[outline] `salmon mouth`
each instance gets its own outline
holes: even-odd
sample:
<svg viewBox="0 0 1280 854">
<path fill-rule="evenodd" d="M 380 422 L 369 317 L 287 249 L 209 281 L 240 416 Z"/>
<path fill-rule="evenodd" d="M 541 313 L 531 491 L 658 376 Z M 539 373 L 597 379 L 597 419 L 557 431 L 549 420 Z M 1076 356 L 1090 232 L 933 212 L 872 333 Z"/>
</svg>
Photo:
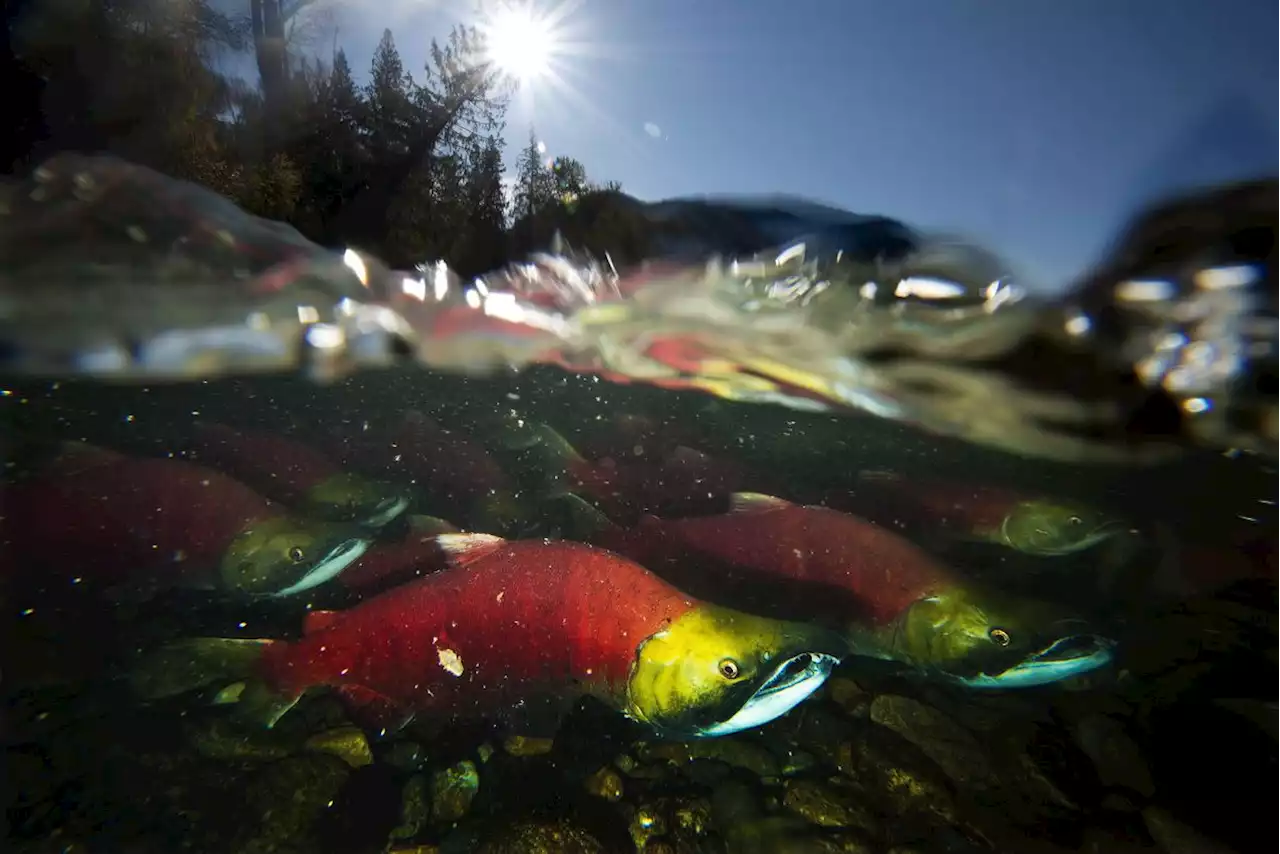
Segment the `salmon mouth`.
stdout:
<svg viewBox="0 0 1280 854">
<path fill-rule="evenodd" d="M 731 717 L 721 722 L 699 729 L 694 735 L 701 737 L 714 737 L 731 734 L 766 724 L 784 715 L 820 688 L 825 682 L 841 659 L 825 653 L 805 652 L 782 661 L 768 677 Z"/>
<path fill-rule="evenodd" d="M 344 540 L 334 547 L 320 559 L 302 577 L 292 584 L 271 594 L 275 598 L 285 598 L 315 588 L 335 578 L 366 552 L 370 544 L 368 539 L 352 537 Z"/>
<path fill-rule="evenodd" d="M 1093 671 L 1110 663 L 1113 658 L 1115 642 L 1101 635 L 1083 633 L 1059 638 L 1042 649 L 1027 656 L 1013 666 L 995 675 L 981 674 L 974 677 L 956 677 L 966 686 L 976 688 L 1018 688 L 1044 685 Z"/>
</svg>

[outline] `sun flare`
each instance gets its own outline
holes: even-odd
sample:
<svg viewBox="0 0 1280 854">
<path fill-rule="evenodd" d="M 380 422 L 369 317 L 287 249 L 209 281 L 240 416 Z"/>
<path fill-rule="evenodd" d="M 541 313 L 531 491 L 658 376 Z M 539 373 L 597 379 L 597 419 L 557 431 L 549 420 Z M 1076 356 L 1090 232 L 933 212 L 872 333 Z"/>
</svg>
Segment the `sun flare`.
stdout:
<svg viewBox="0 0 1280 854">
<path fill-rule="evenodd" d="M 480 29 L 485 39 L 488 59 L 501 71 L 522 84 L 532 83 L 550 74 L 550 62 L 560 49 L 559 38 L 551 19 L 539 13 L 531 3 L 501 2 L 490 12 Z"/>
</svg>

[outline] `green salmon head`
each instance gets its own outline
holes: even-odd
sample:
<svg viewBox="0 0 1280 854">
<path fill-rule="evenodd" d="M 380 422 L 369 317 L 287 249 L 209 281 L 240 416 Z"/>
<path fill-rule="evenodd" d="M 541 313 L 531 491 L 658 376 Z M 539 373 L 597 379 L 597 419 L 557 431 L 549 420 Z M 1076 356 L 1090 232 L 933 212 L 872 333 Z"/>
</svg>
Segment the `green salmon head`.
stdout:
<svg viewBox="0 0 1280 854">
<path fill-rule="evenodd" d="M 1124 523 L 1102 512 L 1086 506 L 1049 499 L 1036 499 L 1019 502 L 1007 513 L 1000 526 L 999 539 L 1007 546 L 1023 553 L 1039 556 L 1061 556 L 1085 550 L 1129 529 Z"/>
<path fill-rule="evenodd" d="M 356 533 L 350 525 L 318 521 L 284 514 L 255 522 L 236 537 L 222 557 L 220 571 L 221 586 L 228 591 L 253 596 L 287 597 L 314 588 L 335 578 L 368 550 L 370 541 Z"/>
<path fill-rule="evenodd" d="M 1086 622 L 1050 604 L 973 588 L 956 587 L 915 602 L 892 628 L 892 656 L 970 687 L 1001 688 L 1026 687 L 1047 684 L 1094 670 L 1111 662 L 1114 642 L 1094 632 Z"/>
<path fill-rule="evenodd" d="M 383 527 L 400 516 L 409 506 L 409 495 L 393 485 L 342 472 L 319 482 L 308 491 L 303 508 L 306 513 L 324 519 L 353 522 L 371 527 Z"/>
<path fill-rule="evenodd" d="M 641 644 L 627 685 L 625 713 L 664 735 L 678 738 L 721 736 L 760 726 L 784 715 L 819 688 L 848 649 L 843 641 L 826 630 L 811 626 L 768 619 L 705 604 L 696 606 Z"/>
</svg>

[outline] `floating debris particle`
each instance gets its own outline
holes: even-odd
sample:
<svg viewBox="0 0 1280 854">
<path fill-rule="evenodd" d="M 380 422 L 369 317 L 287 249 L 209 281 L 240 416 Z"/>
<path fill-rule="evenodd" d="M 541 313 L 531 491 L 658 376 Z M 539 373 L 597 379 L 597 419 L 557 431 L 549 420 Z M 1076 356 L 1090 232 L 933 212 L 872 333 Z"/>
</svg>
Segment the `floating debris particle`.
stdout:
<svg viewBox="0 0 1280 854">
<path fill-rule="evenodd" d="M 437 648 L 438 658 L 441 667 L 447 672 L 456 677 L 461 676 L 464 670 L 463 662 L 459 654 L 454 650 L 447 648 Z"/>
</svg>

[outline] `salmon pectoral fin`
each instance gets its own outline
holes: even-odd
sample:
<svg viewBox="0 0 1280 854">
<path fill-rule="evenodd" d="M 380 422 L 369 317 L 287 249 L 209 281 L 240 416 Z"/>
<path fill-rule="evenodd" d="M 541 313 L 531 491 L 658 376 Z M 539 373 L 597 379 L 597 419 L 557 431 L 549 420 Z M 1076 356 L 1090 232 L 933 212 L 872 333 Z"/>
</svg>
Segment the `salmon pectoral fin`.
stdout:
<svg viewBox="0 0 1280 854">
<path fill-rule="evenodd" d="M 413 712 L 391 698 L 363 685 L 350 684 L 337 687 L 336 692 L 348 708 L 353 718 L 367 728 L 393 733 L 401 729 L 414 719 Z"/>
<path fill-rule="evenodd" d="M 283 694 L 273 690 L 259 680 L 248 680 L 234 698 L 235 705 L 231 716 L 238 722 L 249 727 L 269 729 L 273 728 L 285 714 L 295 706 L 303 696 L 302 692 L 291 694 Z M 230 702 L 232 697 L 223 701 Z"/>
</svg>

